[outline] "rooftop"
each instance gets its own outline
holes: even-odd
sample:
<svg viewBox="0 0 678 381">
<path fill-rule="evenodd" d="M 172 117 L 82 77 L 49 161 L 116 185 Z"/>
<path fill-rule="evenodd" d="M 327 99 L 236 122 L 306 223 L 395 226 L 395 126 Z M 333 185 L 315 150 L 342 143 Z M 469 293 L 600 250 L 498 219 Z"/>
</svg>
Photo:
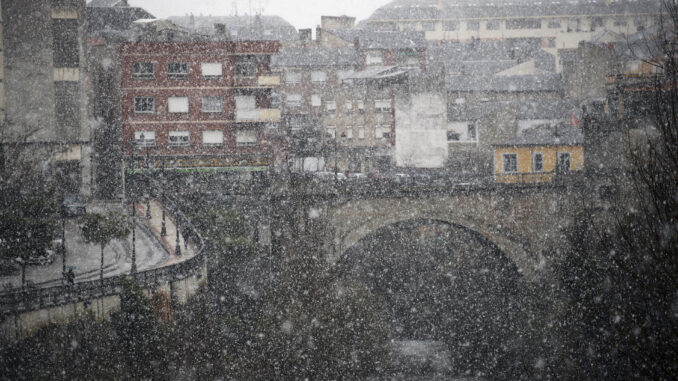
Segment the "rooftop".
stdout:
<svg viewBox="0 0 678 381">
<path fill-rule="evenodd" d="M 180 26 L 188 29 L 195 33 L 211 36 L 216 34 L 215 24 L 223 24 L 230 33 L 231 39 L 236 40 L 276 40 L 285 41 L 298 40 L 298 33 L 294 26 L 279 16 L 265 16 L 261 15 L 251 16 L 247 15 L 239 16 L 203 16 L 187 15 L 185 16 L 170 16 L 169 20 Z"/>
<path fill-rule="evenodd" d="M 543 125 L 523 130 L 517 138 L 493 145 L 496 146 L 559 146 L 580 145 L 584 143 L 584 137 L 580 127 L 568 126 L 562 124 L 556 125 Z"/>
</svg>

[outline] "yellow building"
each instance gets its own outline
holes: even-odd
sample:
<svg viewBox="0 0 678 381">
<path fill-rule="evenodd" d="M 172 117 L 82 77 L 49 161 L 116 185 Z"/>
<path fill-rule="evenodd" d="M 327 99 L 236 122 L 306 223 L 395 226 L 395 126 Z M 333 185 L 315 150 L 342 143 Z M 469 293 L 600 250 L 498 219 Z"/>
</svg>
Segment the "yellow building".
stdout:
<svg viewBox="0 0 678 381">
<path fill-rule="evenodd" d="M 564 126 L 539 126 L 525 130 L 515 139 L 501 143 L 493 144 L 494 152 L 494 168 L 496 183 L 533 183 L 552 182 L 556 175 L 562 175 L 583 169 L 584 161 L 583 135 L 578 127 Z"/>
</svg>

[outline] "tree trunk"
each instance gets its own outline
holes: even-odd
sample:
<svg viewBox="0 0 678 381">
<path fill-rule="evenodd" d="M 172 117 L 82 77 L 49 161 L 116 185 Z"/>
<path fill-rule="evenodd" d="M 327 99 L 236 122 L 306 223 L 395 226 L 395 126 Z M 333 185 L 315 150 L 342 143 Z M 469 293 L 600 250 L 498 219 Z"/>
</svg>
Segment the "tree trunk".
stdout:
<svg viewBox="0 0 678 381">
<path fill-rule="evenodd" d="M 21 278 L 21 284 L 22 290 L 25 289 L 25 279 L 26 267 L 26 263 L 22 261 L 21 268 L 22 273 Z"/>
</svg>

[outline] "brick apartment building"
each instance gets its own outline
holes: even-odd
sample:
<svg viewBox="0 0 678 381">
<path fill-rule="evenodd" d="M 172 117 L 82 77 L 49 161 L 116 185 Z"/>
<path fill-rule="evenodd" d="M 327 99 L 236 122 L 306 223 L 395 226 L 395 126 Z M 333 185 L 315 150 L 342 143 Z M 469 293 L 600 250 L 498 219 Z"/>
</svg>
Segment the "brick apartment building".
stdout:
<svg viewBox="0 0 678 381">
<path fill-rule="evenodd" d="M 275 41 L 185 41 L 179 42 L 163 41 L 128 42 L 121 45 L 122 108 L 124 152 L 128 167 L 139 169 L 146 165 L 156 168 L 191 170 L 201 169 L 222 170 L 262 170 L 268 168 L 275 148 L 273 144 L 280 119 L 280 110 L 271 106 L 271 97 L 279 83 L 279 77 L 270 73 L 271 55 L 279 52 L 279 43 Z M 149 163 L 142 159 L 146 156 L 151 159 Z"/>
</svg>

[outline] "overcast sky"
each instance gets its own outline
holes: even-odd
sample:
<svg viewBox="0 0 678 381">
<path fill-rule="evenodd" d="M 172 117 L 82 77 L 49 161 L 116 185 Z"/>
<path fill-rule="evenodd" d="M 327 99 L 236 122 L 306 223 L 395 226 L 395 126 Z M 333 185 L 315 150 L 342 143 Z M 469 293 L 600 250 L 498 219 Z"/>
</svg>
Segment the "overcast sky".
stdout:
<svg viewBox="0 0 678 381">
<path fill-rule="evenodd" d="M 159 18 L 164 18 L 175 15 L 193 14 L 234 15 L 236 7 L 239 15 L 255 13 L 261 9 L 265 15 L 278 15 L 284 18 L 298 29 L 303 28 L 313 28 L 320 23 L 320 15 L 347 15 L 356 17 L 357 21 L 367 18 L 375 10 L 391 0 L 191 0 L 128 0 L 129 5 L 140 6 Z"/>
</svg>

